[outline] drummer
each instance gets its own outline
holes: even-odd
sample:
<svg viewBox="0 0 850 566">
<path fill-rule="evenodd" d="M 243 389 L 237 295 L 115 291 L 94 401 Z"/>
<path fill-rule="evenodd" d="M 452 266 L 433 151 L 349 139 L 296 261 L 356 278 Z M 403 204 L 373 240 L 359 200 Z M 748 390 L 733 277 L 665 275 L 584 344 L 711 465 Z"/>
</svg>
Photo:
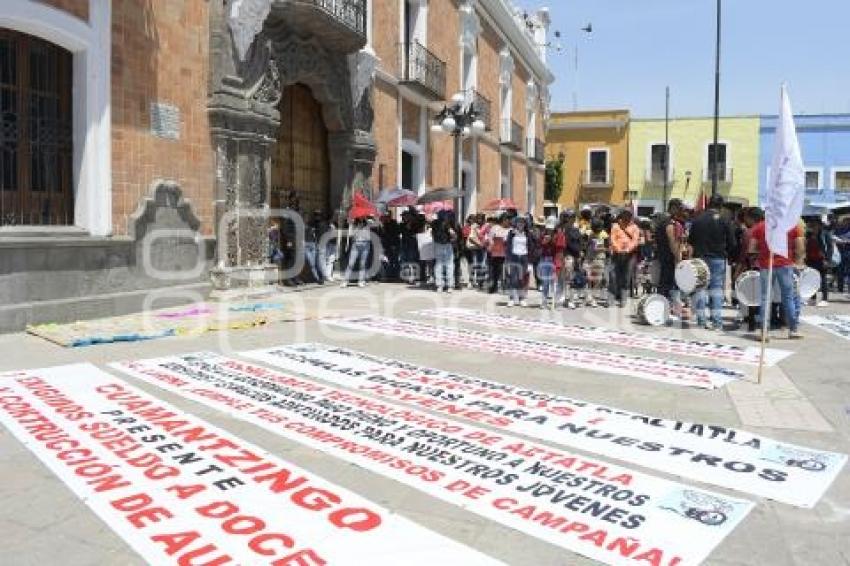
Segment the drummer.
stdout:
<svg viewBox="0 0 850 566">
<path fill-rule="evenodd" d="M 735 265 L 735 270 L 732 280 L 737 281 L 739 277 L 748 271 L 757 269 L 756 258 L 749 253 L 752 237 L 752 232 L 755 225 L 763 219 L 763 211 L 757 207 L 752 207 L 743 210 L 741 215 L 744 231 L 741 238 L 740 245 L 740 253 Z M 749 332 L 754 332 L 756 329 L 757 313 L 757 307 L 750 307 L 739 302 L 739 307 L 741 311 L 741 320 L 747 323 Z"/>
<path fill-rule="evenodd" d="M 703 288 L 696 292 L 695 305 L 697 325 L 702 326 L 709 330 L 722 330 L 722 313 L 727 263 L 730 254 L 734 253 L 737 244 L 732 223 L 722 211 L 724 200 L 721 195 L 713 195 L 709 201 L 708 208 L 693 220 L 689 234 L 689 242 L 693 249 L 693 257 L 702 260 L 708 265 L 709 271 L 708 294 L 710 301 L 711 320 L 706 322 L 705 311 L 707 305 L 706 292 Z"/>
<path fill-rule="evenodd" d="M 684 235 L 684 227 L 682 222 L 684 211 L 683 203 L 680 199 L 674 198 L 668 202 L 668 216 L 659 222 L 654 240 L 657 246 L 657 257 L 660 268 L 660 274 L 657 289 L 658 293 L 668 299 L 671 304 L 671 313 L 678 317 L 682 315 L 682 308 L 680 298 L 680 294 L 675 281 L 675 267 L 683 257 L 683 250 L 686 246 Z"/>
<path fill-rule="evenodd" d="M 773 254 L 773 285 L 777 285 L 780 289 L 781 303 L 789 329 L 789 339 L 799 339 L 803 337 L 799 330 L 799 309 L 797 308 L 798 294 L 795 288 L 794 277 L 794 268 L 803 269 L 805 259 L 805 233 L 798 224 L 788 231 L 788 258 Z M 760 317 L 769 316 L 770 311 L 767 307 L 769 299 L 767 291 L 770 260 L 771 253 L 766 241 L 766 222 L 762 220 L 752 228 L 750 243 L 750 253 L 758 257 L 757 261 L 761 275 L 761 302 Z M 770 336 L 762 336 L 767 341 Z"/>
</svg>

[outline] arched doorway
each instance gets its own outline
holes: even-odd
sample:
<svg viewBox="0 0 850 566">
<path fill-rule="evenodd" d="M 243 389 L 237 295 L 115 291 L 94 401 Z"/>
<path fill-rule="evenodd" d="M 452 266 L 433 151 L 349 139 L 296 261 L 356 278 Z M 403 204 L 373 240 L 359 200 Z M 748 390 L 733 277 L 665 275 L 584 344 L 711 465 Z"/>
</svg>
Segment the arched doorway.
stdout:
<svg viewBox="0 0 850 566">
<path fill-rule="evenodd" d="M 298 83 L 284 87 L 279 105 L 281 118 L 277 146 L 272 150 L 271 199 L 271 208 L 281 208 L 287 205 L 287 196 L 292 192 L 297 194 L 303 214 L 317 209 L 329 213 L 330 203 L 330 171 L 328 151 L 328 134 L 323 117 L 321 105 L 306 85 Z"/>
</svg>

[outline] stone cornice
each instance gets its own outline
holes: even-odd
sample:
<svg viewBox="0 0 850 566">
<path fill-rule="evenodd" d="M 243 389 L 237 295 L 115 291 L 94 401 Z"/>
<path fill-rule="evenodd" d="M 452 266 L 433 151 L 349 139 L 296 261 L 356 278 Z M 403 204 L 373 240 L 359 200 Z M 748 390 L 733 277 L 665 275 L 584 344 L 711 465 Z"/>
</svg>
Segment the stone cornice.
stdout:
<svg viewBox="0 0 850 566">
<path fill-rule="evenodd" d="M 503 33 L 512 49 L 516 51 L 525 66 L 544 84 L 550 84 L 554 82 L 555 77 L 540 56 L 534 43 L 517 24 L 511 7 L 506 0 L 478 0 L 477 3 L 489 18 L 494 26 Z"/>
</svg>

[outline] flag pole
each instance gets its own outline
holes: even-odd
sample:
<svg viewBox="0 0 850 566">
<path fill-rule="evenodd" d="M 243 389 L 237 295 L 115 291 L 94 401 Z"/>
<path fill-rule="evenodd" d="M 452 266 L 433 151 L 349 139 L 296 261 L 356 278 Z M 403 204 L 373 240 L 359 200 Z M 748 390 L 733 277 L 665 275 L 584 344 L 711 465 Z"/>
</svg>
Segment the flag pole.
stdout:
<svg viewBox="0 0 850 566">
<path fill-rule="evenodd" d="M 763 371 L 764 367 L 765 347 L 767 339 L 770 317 L 772 309 L 772 287 L 773 265 L 773 252 L 770 252 L 769 258 L 768 275 L 768 282 L 765 296 L 762 301 L 763 311 L 767 311 L 761 313 L 762 319 L 762 326 L 760 352 L 757 379 L 759 386 L 762 382 Z"/>
</svg>

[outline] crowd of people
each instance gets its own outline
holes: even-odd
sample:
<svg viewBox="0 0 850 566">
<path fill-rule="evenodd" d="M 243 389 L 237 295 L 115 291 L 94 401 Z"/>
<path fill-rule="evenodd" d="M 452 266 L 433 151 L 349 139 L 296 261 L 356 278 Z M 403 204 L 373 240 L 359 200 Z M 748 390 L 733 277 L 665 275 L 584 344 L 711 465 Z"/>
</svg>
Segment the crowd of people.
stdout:
<svg viewBox="0 0 850 566">
<path fill-rule="evenodd" d="M 765 293 L 769 258 L 762 210 L 748 207 L 733 213 L 720 196 L 714 196 L 703 211 L 694 211 L 677 199 L 670 200 L 666 213 L 636 219 L 629 207 L 615 211 L 608 207 L 569 209 L 548 218 L 526 216 L 514 210 L 469 215 L 461 225 L 452 210 L 442 210 L 429 217 L 412 207 L 396 214 L 350 220 L 342 231 L 319 210 L 304 218 L 304 232 L 300 239 L 291 219 L 273 225 L 270 234 L 272 260 L 286 270 L 302 252 L 306 265 L 305 274 L 319 284 L 334 280 L 334 265 L 340 265 L 342 287 L 355 282 L 362 287 L 369 281 L 401 282 L 446 293 L 465 288 L 508 295 L 507 306 L 529 306 L 529 290 L 539 291 L 541 309 L 613 306 L 623 307 L 628 298 L 656 292 L 670 300 L 672 320 L 690 321 L 710 330 L 723 328 L 723 307 L 737 302 L 731 288 L 742 273 L 754 270 L 762 272 L 762 297 Z M 771 324 L 788 327 L 791 337 L 797 337 L 801 300 L 795 291 L 794 274 L 807 265 L 820 273 L 822 282 L 818 306 L 826 306 L 832 286 L 843 294 L 850 277 L 850 216 L 843 219 L 812 217 L 789 233 L 789 258 L 773 256 L 774 283 L 780 290 L 781 306 L 763 304 L 761 309 L 741 307 L 736 320 L 755 331 L 761 312 L 771 311 Z M 674 272 L 679 263 L 690 258 L 702 259 L 709 270 L 707 284 L 692 295 L 679 292 Z M 305 278 L 292 272 L 282 283 L 299 286 Z M 295 201 L 289 208 L 300 211 Z"/>
</svg>

